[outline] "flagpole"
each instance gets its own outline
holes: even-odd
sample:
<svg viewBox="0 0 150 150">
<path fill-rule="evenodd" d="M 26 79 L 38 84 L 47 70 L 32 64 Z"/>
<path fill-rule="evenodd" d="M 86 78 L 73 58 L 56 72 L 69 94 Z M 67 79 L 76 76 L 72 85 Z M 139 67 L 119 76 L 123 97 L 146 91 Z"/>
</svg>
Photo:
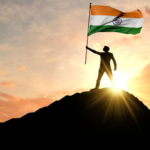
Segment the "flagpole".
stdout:
<svg viewBox="0 0 150 150">
<path fill-rule="evenodd" d="M 88 22 L 88 26 L 87 37 L 87 41 L 86 46 L 88 46 L 88 38 L 89 26 L 90 16 L 91 4 L 90 2 L 89 11 L 89 15 Z M 86 64 L 87 54 L 87 48 L 86 50 L 85 60 L 85 64 Z"/>
</svg>

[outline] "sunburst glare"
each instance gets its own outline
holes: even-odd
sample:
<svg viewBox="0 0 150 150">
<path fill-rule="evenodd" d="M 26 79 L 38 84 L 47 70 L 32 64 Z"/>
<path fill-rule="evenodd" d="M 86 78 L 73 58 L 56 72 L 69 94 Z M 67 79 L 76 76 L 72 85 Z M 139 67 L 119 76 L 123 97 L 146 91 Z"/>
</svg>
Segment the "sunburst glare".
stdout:
<svg viewBox="0 0 150 150">
<path fill-rule="evenodd" d="M 104 88 L 106 86 L 111 88 L 112 86 L 112 90 L 115 91 L 120 91 L 122 89 L 126 91 L 128 91 L 127 80 L 128 77 L 127 76 L 123 74 L 118 72 L 114 72 L 113 75 L 114 80 L 114 84 L 113 88 L 110 80 L 107 76 L 107 78 L 105 78 L 105 83 Z"/>
<path fill-rule="evenodd" d="M 127 90 L 127 80 L 126 82 L 127 78 L 126 79 L 125 75 L 122 74 L 117 72 L 114 72 L 113 77 L 114 75 L 114 81 L 115 87 L 113 88 L 118 89 L 122 89 Z"/>
</svg>

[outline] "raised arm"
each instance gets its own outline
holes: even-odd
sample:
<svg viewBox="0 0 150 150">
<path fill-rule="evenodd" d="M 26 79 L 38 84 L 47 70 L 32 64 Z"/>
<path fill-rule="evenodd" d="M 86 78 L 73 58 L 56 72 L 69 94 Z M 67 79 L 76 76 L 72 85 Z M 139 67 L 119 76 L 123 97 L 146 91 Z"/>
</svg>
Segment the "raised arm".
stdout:
<svg viewBox="0 0 150 150">
<path fill-rule="evenodd" d="M 114 70 L 118 69 L 117 68 L 117 64 L 115 59 L 112 53 L 112 58 L 114 66 Z"/>
<path fill-rule="evenodd" d="M 100 55 L 100 52 L 98 52 L 92 49 L 87 46 L 86 47 L 87 49 L 96 54 Z"/>
</svg>

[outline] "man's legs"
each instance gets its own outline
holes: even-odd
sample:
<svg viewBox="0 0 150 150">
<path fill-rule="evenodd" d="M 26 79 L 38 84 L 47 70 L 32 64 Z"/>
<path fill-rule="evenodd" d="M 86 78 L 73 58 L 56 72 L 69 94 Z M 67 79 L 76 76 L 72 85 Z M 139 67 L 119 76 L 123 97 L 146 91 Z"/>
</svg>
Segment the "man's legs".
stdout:
<svg viewBox="0 0 150 150">
<path fill-rule="evenodd" d="M 96 87 L 94 88 L 98 89 L 99 87 L 100 81 L 104 73 L 104 69 L 100 67 L 97 80 L 96 85 Z"/>
<path fill-rule="evenodd" d="M 110 67 L 109 70 L 108 68 L 106 72 L 110 79 L 112 84 L 112 87 L 114 87 L 114 81 L 112 71 Z"/>
</svg>

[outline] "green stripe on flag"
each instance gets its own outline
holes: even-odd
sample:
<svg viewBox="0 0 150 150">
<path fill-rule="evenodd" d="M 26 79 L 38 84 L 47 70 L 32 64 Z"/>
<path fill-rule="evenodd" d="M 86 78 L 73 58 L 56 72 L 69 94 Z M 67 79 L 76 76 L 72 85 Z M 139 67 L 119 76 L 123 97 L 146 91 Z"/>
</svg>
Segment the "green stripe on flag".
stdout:
<svg viewBox="0 0 150 150">
<path fill-rule="evenodd" d="M 90 25 L 90 27 L 89 31 L 88 36 L 97 32 L 118 32 L 128 34 L 135 34 L 133 35 L 140 33 L 140 32 L 142 28 L 142 27 L 137 28 L 129 27 L 114 26 L 109 25 L 99 26 L 94 26 Z"/>
</svg>

